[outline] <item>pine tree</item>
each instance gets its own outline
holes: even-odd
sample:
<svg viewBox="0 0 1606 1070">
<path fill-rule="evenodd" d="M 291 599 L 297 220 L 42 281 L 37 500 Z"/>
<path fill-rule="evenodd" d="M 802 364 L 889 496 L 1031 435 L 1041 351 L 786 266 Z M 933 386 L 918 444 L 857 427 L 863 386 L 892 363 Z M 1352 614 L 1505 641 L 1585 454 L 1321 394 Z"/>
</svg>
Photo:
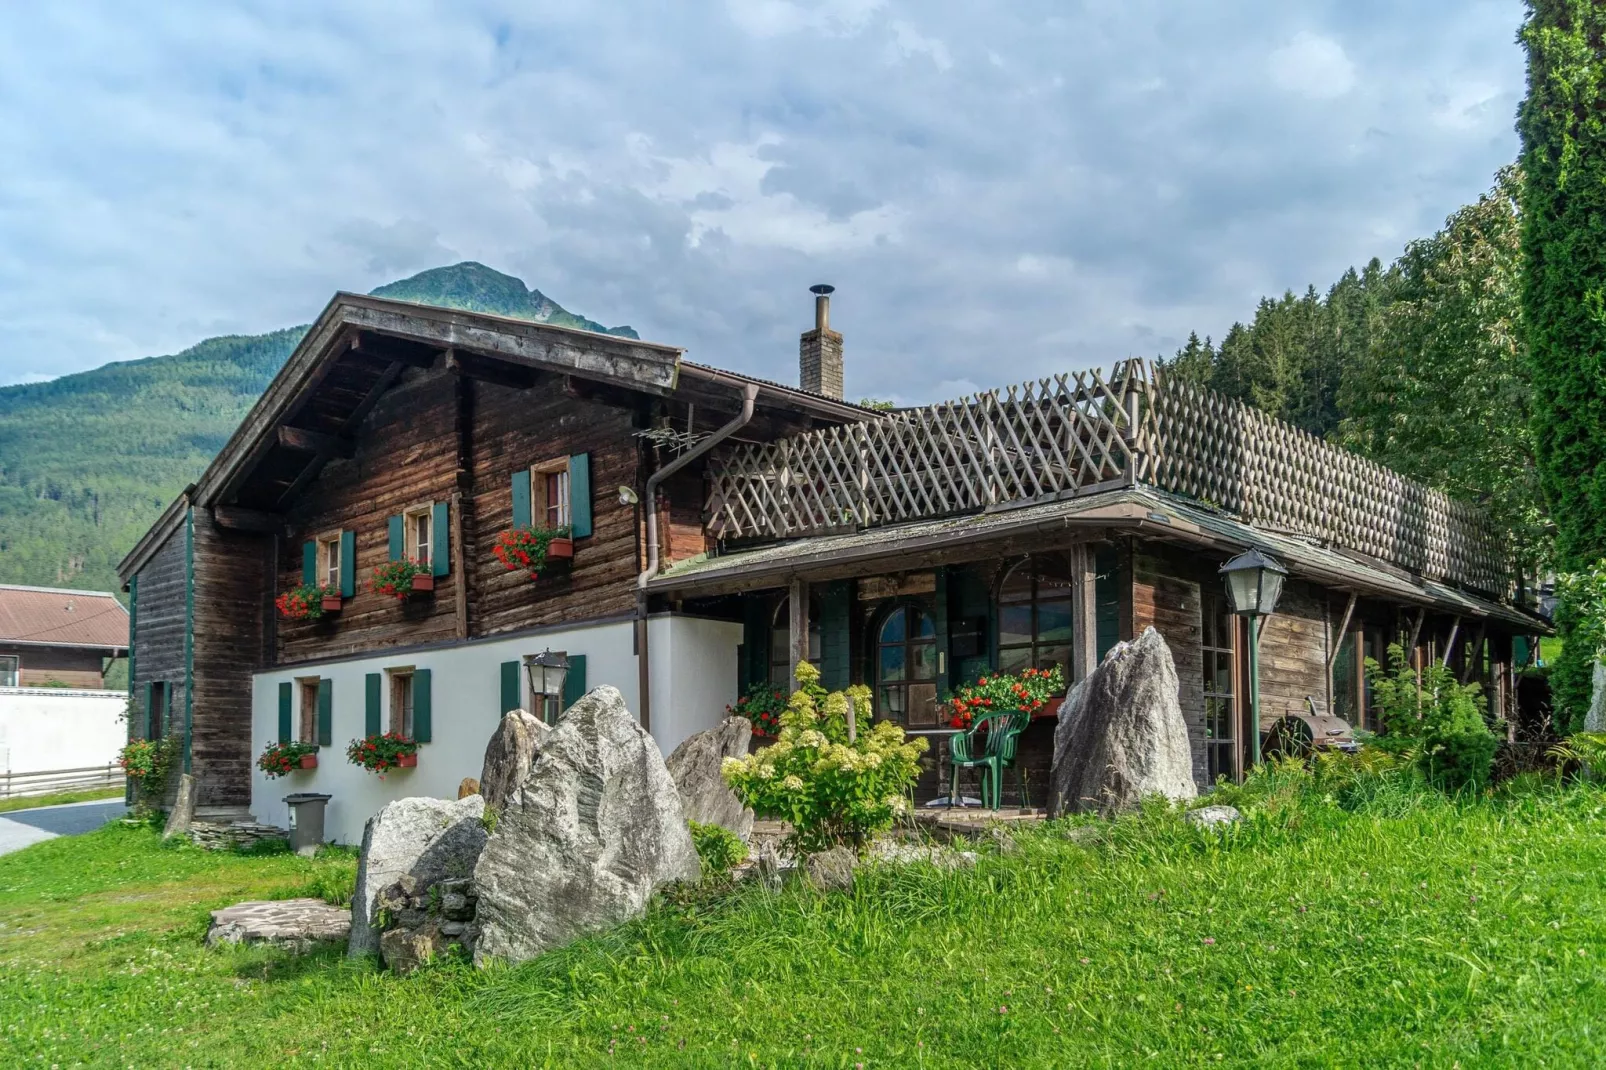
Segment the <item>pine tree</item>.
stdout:
<svg viewBox="0 0 1606 1070">
<path fill-rule="evenodd" d="M 1606 48 L 1606 7 L 1589 0 L 1528 0 L 1529 14 L 1519 34 L 1528 59 L 1528 94 L 1519 110 L 1517 127 L 1522 141 L 1522 249 L 1525 261 L 1521 306 L 1533 391 L 1534 446 L 1541 483 L 1555 521 L 1558 564 L 1571 571 L 1606 555 L 1606 300 Z"/>
</svg>

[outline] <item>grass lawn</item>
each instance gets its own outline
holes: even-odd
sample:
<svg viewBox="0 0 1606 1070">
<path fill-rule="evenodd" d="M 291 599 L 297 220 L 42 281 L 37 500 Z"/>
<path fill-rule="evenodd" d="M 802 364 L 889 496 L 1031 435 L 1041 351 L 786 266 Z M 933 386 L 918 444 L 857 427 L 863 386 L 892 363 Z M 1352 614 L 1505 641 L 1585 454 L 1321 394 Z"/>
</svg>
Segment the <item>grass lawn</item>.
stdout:
<svg viewBox="0 0 1606 1070">
<path fill-rule="evenodd" d="M 0 799 L 0 814 L 20 810 L 90 801 L 119 799 L 124 797 L 124 788 L 116 787 L 64 792 L 33 796 L 22 796 Z"/>
<path fill-rule="evenodd" d="M 150 829 L 117 825 L 83 837 L 53 840 L 0 859 L 0 1066 L 180 1066 L 857 1066 L 1600 1066 L 1606 1046 L 1606 796 L 1596 788 L 1549 789 L 1528 781 L 1530 790 L 1463 804 L 1430 798 L 1384 797 L 1349 810 L 1315 796 L 1270 799 L 1225 836 L 1194 829 L 1170 813 L 1147 812 L 1104 827 L 1097 843 L 1079 844 L 1054 827 L 1019 835 L 1014 852 L 984 851 L 976 869 L 949 873 L 922 866 L 866 870 L 851 894 L 821 895 L 796 886 L 774 895 L 754 888 L 659 907 L 646 919 L 511 970 L 442 963 L 401 979 L 332 953 L 302 958 L 260 949 L 210 951 L 200 946 L 207 910 L 245 898 L 326 890 L 349 879 L 350 858 L 236 857 L 160 846 Z"/>
</svg>

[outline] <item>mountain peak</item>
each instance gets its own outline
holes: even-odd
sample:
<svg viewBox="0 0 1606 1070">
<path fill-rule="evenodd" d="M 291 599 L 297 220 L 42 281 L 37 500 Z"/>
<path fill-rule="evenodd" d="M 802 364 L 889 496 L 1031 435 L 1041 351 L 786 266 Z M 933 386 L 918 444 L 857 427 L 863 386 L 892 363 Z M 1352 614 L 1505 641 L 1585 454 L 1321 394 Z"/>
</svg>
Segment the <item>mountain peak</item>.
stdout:
<svg viewBox="0 0 1606 1070">
<path fill-rule="evenodd" d="M 506 316 L 636 339 L 638 334 L 629 326 L 611 328 L 569 312 L 537 290 L 528 288 L 522 279 L 499 272 L 475 261 L 465 261 L 455 265 L 430 269 L 370 291 L 373 296 Z"/>
</svg>

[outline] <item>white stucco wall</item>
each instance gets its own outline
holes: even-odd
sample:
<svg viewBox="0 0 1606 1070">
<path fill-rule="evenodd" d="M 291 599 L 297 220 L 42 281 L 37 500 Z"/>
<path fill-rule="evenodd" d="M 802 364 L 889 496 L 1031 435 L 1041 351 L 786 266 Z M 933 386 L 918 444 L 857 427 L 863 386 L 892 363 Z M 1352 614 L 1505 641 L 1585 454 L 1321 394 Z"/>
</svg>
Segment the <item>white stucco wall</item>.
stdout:
<svg viewBox="0 0 1606 1070">
<path fill-rule="evenodd" d="M 485 745 L 501 717 L 500 664 L 549 649 L 587 656 L 587 688 L 608 684 L 618 688 L 631 708 L 638 711 L 639 680 L 630 622 L 615 622 L 507 640 L 487 640 L 418 653 L 376 656 L 256 674 L 253 683 L 252 754 L 252 812 L 257 820 L 287 827 L 289 810 L 282 797 L 297 791 L 325 792 L 332 796 L 326 810 L 326 836 L 340 843 L 359 844 L 365 821 L 390 800 L 414 796 L 455 797 L 461 779 L 480 775 Z M 736 652 L 742 633 L 741 625 L 665 615 L 649 621 L 655 734 L 665 753 L 687 735 L 717 723 L 736 696 Z M 418 767 L 388 772 L 383 779 L 346 762 L 346 744 L 365 733 L 365 674 L 403 666 L 432 670 L 432 742 L 420 745 Z M 278 685 L 311 675 L 333 680 L 332 743 L 320 751 L 318 768 L 271 780 L 255 768 L 255 759 L 278 734 Z"/>
<path fill-rule="evenodd" d="M 0 770 L 22 773 L 104 765 L 115 760 L 126 739 L 126 724 L 120 719 L 126 707 L 127 693 L 115 690 L 36 688 L 0 688 Z"/>
</svg>

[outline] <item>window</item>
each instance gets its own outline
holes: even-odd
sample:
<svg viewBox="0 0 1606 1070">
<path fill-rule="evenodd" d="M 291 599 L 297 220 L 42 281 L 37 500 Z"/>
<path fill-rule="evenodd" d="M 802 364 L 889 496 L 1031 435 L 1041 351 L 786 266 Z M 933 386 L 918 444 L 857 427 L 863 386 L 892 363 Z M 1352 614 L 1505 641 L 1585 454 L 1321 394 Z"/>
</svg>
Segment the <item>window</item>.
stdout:
<svg viewBox="0 0 1606 1070">
<path fill-rule="evenodd" d="M 414 715 L 415 709 L 414 703 L 415 695 L 413 670 L 408 668 L 388 670 L 390 685 L 390 714 L 388 731 L 411 737 L 415 729 Z"/>
<path fill-rule="evenodd" d="M 169 722 L 171 695 L 171 685 L 165 682 L 154 681 L 149 684 L 148 732 L 148 738 L 153 741 L 162 739 Z"/>
<path fill-rule="evenodd" d="M 427 565 L 432 562 L 433 539 L 432 521 L 434 509 L 433 504 L 425 504 L 409 509 L 404 513 L 405 555 L 410 560 Z"/>
<path fill-rule="evenodd" d="M 1073 612 L 1071 572 L 1057 556 L 1031 557 L 1012 568 L 1001 585 L 998 598 L 998 667 L 1000 671 L 1013 673 L 1029 667 L 1044 668 L 1060 665 L 1068 682 L 1071 678 L 1071 657 L 1073 638 Z"/>
<path fill-rule="evenodd" d="M 20 686 L 20 655 L 0 655 L 0 686 L 11 687 Z"/>
<path fill-rule="evenodd" d="M 338 531 L 318 537 L 317 543 L 317 582 L 338 591 L 341 589 L 341 536 Z"/>
<path fill-rule="evenodd" d="M 1208 777 L 1212 783 L 1222 774 L 1233 780 L 1237 778 L 1236 686 L 1236 619 L 1231 613 L 1223 596 L 1209 591 L 1201 591 L 1203 683 Z"/>
<path fill-rule="evenodd" d="M 935 629 L 930 617 L 916 605 L 901 605 L 895 607 L 883 622 L 877 634 L 876 659 L 876 700 L 879 717 L 915 727 L 936 725 L 936 684 L 937 666 Z"/>
<path fill-rule="evenodd" d="M 317 743 L 318 712 L 320 679 L 314 677 L 298 679 L 297 682 L 300 698 L 299 730 L 296 737 L 299 742 Z"/>
<path fill-rule="evenodd" d="M 572 523 L 570 486 L 571 482 L 569 458 L 533 466 L 531 471 L 532 511 L 535 524 L 549 528 L 570 527 Z"/>
<path fill-rule="evenodd" d="M 770 683 L 789 692 L 791 687 L 790 636 L 790 606 L 789 597 L 782 597 L 773 615 L 770 636 L 769 677 Z M 818 668 L 821 654 L 821 637 L 820 612 L 817 600 L 811 597 L 809 601 L 808 644 L 808 661 Z"/>
</svg>

